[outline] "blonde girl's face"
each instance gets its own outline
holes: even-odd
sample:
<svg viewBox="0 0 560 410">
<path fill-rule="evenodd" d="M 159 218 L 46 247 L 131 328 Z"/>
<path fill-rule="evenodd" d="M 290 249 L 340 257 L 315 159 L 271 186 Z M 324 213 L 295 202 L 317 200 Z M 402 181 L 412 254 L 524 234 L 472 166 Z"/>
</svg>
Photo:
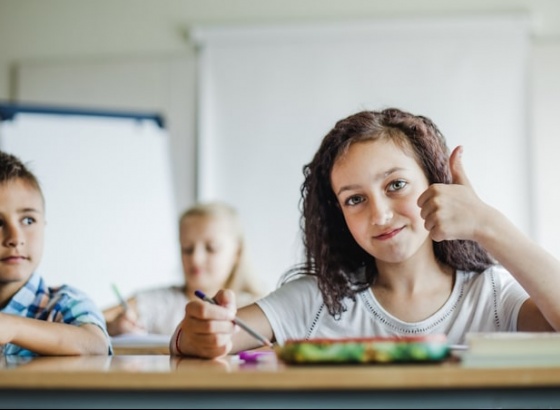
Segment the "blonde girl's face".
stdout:
<svg viewBox="0 0 560 410">
<path fill-rule="evenodd" d="M 238 238 L 229 222 L 222 217 L 202 216 L 187 216 L 180 224 L 180 241 L 183 267 L 186 283 L 190 290 L 198 289 L 213 295 L 214 292 L 223 287 L 239 259 L 240 243 Z"/>
<path fill-rule="evenodd" d="M 361 247 L 380 262 L 399 263 L 407 260 L 417 253 L 419 249 L 431 249 L 431 243 L 417 204 L 417 198 L 428 188 L 428 181 L 422 169 L 414 158 L 399 145 L 388 139 L 354 142 L 349 148 L 335 163 L 331 175 L 331 184 L 350 232 Z"/>
</svg>

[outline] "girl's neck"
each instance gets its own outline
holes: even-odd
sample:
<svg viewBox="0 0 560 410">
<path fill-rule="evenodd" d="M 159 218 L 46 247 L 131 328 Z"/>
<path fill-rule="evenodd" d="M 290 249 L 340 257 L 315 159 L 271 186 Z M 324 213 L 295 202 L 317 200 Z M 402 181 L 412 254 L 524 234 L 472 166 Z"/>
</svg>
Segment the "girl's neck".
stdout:
<svg viewBox="0 0 560 410">
<path fill-rule="evenodd" d="M 434 257 L 432 261 L 425 259 L 421 261 L 410 261 L 398 264 L 379 264 L 379 274 L 371 288 L 374 296 L 379 304 L 388 312 L 395 317 L 405 322 L 414 323 L 427 319 L 444 306 L 452 293 L 455 282 L 455 273 L 452 268 L 437 262 Z"/>
<path fill-rule="evenodd" d="M 406 261 L 398 263 L 386 263 L 382 261 L 377 261 L 378 276 L 372 286 L 373 289 L 383 289 L 386 291 L 413 294 L 417 292 L 421 292 L 426 289 L 432 289 L 440 284 L 446 286 L 450 280 L 453 282 L 454 272 L 452 268 L 438 261 L 432 251 L 427 254 L 418 254 L 410 258 Z"/>
</svg>

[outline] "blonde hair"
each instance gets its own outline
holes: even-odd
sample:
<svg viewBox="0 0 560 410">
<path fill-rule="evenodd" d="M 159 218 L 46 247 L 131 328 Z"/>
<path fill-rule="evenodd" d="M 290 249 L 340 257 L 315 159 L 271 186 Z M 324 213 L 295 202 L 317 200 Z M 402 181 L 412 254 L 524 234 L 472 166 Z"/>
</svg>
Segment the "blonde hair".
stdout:
<svg viewBox="0 0 560 410">
<path fill-rule="evenodd" d="M 223 219 L 229 223 L 233 232 L 237 237 L 239 245 L 239 250 L 238 259 L 225 283 L 224 287 L 232 290 L 238 295 L 245 293 L 252 296 L 253 300 L 257 299 L 263 296 L 263 292 L 257 280 L 253 269 L 249 260 L 246 242 L 242 225 L 238 212 L 234 207 L 226 203 L 219 201 L 198 203 L 184 211 L 179 218 L 179 225 L 181 225 L 186 218 L 193 216 L 197 216 Z"/>
</svg>

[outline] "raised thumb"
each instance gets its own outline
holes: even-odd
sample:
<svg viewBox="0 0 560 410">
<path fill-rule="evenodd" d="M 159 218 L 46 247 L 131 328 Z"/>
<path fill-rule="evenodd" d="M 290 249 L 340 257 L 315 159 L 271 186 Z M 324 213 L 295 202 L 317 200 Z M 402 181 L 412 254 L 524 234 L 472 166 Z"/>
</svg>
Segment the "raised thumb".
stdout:
<svg viewBox="0 0 560 410">
<path fill-rule="evenodd" d="M 458 145 L 453 151 L 449 158 L 449 162 L 452 179 L 452 183 L 461 185 L 472 186 L 464 170 L 462 161 L 463 147 Z"/>
</svg>

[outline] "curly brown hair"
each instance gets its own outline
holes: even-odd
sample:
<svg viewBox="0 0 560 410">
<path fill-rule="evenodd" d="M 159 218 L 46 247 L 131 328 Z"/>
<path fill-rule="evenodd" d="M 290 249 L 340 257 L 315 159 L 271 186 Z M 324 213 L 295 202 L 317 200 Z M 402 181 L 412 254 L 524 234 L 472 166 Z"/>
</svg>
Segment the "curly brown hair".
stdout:
<svg viewBox="0 0 560 410">
<path fill-rule="evenodd" d="M 435 124 L 427 117 L 414 115 L 395 108 L 390 108 L 380 111 L 363 111 L 338 121 L 335 126 L 324 138 L 312 161 L 303 168 L 305 180 L 301 187 L 301 225 L 305 255 L 305 262 L 289 272 L 316 276 L 322 296 L 330 314 L 336 317 L 346 309 L 342 301 L 346 296 L 355 299 L 355 295 L 371 286 L 378 273 L 374 257 L 363 250 L 352 237 L 331 186 L 331 171 L 337 159 L 355 142 L 375 140 L 382 138 L 392 139 L 417 159 L 430 184 L 441 183 L 450 184 L 452 180 L 448 161 L 449 151 L 444 137 Z M 482 272 L 495 262 L 477 242 L 460 240 L 433 242 L 433 248 L 437 260 L 457 270 Z"/>
</svg>

